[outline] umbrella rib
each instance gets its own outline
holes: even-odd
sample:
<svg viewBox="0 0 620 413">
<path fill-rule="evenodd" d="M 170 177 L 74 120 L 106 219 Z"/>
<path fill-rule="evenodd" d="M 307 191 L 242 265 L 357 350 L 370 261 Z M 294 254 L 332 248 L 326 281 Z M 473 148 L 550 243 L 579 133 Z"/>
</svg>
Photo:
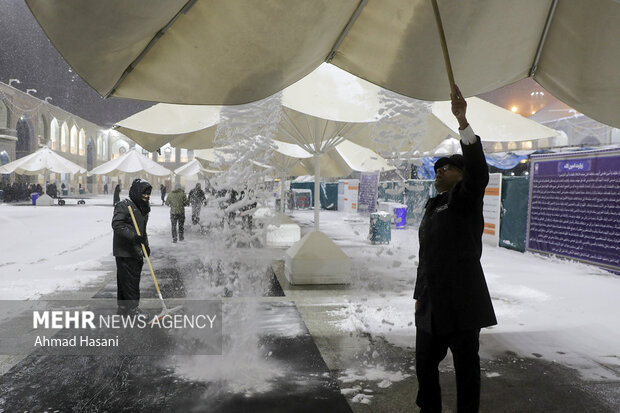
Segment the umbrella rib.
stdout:
<svg viewBox="0 0 620 413">
<path fill-rule="evenodd" d="M 193 7 L 197 0 L 189 0 L 165 26 L 157 32 L 138 56 L 132 61 L 109 91 L 104 96 L 104 98 L 108 98 L 115 92 L 118 87 L 144 57 L 156 43 L 175 22 L 181 15 L 186 13 Z"/>
<path fill-rule="evenodd" d="M 550 27 L 551 22 L 555 13 L 557 5 L 557 0 L 553 0 L 553 2 L 550 8 L 545 25 L 538 47 L 536 53 L 536 55 L 529 72 L 529 77 L 533 77 L 537 70 L 543 47 L 546 41 Z"/>
<path fill-rule="evenodd" d="M 358 5 L 356 9 L 338 38 L 335 43 L 327 57 L 325 61 L 329 64 L 333 59 L 337 51 L 341 44 L 344 39 L 359 16 L 362 10 L 366 5 L 368 0 L 362 0 Z"/>
<path fill-rule="evenodd" d="M 285 120 L 290 127 L 296 132 L 298 136 L 295 136 L 287 131 L 283 131 L 297 142 L 297 144 L 305 149 L 309 147 L 309 145 L 303 134 L 297 127 L 287 114 L 283 110 L 282 114 L 284 115 Z M 307 152 L 311 152 L 313 151 L 309 151 Z"/>
</svg>

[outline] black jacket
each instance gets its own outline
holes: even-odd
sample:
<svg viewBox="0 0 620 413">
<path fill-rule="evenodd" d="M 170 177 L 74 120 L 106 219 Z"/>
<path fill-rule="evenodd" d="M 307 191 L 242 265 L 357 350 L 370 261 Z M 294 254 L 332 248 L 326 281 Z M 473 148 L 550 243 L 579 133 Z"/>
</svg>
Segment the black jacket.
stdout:
<svg viewBox="0 0 620 413">
<path fill-rule="evenodd" d="M 495 315 L 480 261 L 482 250 L 482 235 L 484 226 L 483 211 L 483 198 L 488 179 L 488 169 L 479 137 L 476 143 L 469 145 L 461 144 L 465 163 L 463 179 L 451 190 L 428 200 L 424 216 L 419 226 L 419 237 L 420 249 L 414 298 L 418 300 L 418 307 L 415 318 L 417 327 L 436 334 L 446 334 L 457 331 L 476 329 L 497 324 Z"/>
<path fill-rule="evenodd" d="M 112 227 L 114 231 L 113 244 L 113 255 L 116 257 L 131 257 L 139 259 L 144 256 L 141 245 L 136 239 L 137 233 L 128 207 L 131 207 L 141 234 L 144 238 L 144 244 L 148 253 L 150 251 L 148 237 L 146 230 L 150 208 L 149 203 L 141 200 L 142 194 L 147 191 L 150 195 L 152 188 L 148 182 L 137 178 L 132 184 L 129 193 L 130 198 L 117 203 L 115 206 L 112 222 Z"/>
<path fill-rule="evenodd" d="M 143 258 L 143 252 L 141 246 L 136 240 L 137 233 L 127 206 L 131 206 L 141 234 L 145 236 L 145 247 L 149 250 L 148 236 L 146 232 L 146 228 L 148 220 L 148 214 L 143 215 L 137 206 L 130 199 L 126 199 L 116 204 L 112 221 L 112 227 L 114 231 L 113 244 L 113 255 L 116 257 L 124 257 Z"/>
</svg>

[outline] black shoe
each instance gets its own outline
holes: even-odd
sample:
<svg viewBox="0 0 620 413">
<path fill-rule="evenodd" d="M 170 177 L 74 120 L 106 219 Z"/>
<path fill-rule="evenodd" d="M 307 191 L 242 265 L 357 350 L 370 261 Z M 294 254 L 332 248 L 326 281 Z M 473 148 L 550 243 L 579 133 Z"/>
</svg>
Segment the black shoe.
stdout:
<svg viewBox="0 0 620 413">
<path fill-rule="evenodd" d="M 179 239 L 180 241 L 184 241 L 184 237 L 180 237 Z"/>
<path fill-rule="evenodd" d="M 173 243 L 177 243 L 177 239 L 173 239 L 172 241 Z"/>
</svg>

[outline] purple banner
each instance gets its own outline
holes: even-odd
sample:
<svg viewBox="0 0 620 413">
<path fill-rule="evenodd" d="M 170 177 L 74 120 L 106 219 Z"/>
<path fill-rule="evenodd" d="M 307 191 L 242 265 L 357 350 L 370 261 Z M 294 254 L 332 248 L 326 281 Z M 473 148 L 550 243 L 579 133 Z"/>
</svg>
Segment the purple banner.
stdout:
<svg viewBox="0 0 620 413">
<path fill-rule="evenodd" d="M 620 150 L 608 150 L 566 154 L 532 155 L 530 187 L 530 201 L 528 219 L 528 250 L 552 254 L 591 263 L 616 271 L 620 271 Z"/>
<path fill-rule="evenodd" d="M 360 176 L 358 210 L 359 213 L 368 214 L 376 211 L 376 208 L 378 195 L 379 173 L 361 173 Z"/>
</svg>

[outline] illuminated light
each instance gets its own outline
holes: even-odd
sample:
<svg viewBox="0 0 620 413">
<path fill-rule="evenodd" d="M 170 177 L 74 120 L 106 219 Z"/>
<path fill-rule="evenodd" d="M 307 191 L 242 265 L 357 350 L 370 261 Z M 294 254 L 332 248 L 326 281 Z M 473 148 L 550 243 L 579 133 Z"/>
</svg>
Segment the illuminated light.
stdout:
<svg viewBox="0 0 620 413">
<path fill-rule="evenodd" d="M 531 110 L 531 115 L 533 115 L 537 112 L 534 110 L 532 112 Z"/>
<path fill-rule="evenodd" d="M 512 112 L 515 113 L 518 111 L 518 107 L 516 106 L 512 106 L 511 109 Z"/>
</svg>

